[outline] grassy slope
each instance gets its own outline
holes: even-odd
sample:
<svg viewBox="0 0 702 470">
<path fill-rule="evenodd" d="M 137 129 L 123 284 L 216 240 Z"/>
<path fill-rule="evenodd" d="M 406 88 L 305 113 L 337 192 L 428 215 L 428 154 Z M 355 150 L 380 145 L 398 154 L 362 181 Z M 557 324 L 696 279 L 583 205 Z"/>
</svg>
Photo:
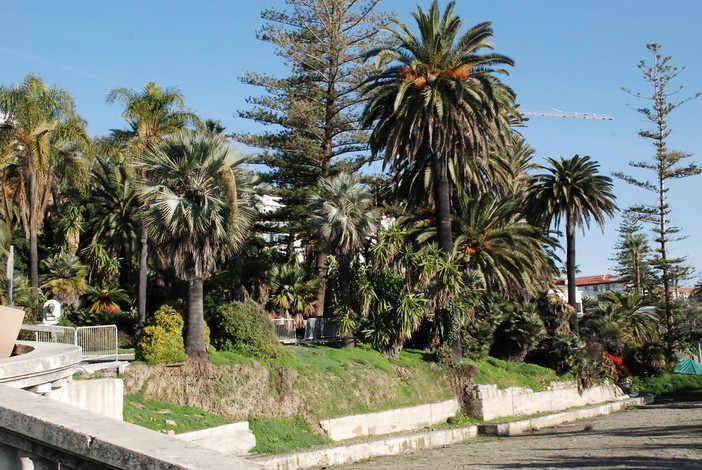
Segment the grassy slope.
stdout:
<svg viewBox="0 0 702 470">
<path fill-rule="evenodd" d="M 290 354 L 267 364 L 232 352 L 218 352 L 210 356 L 212 367 L 207 370 L 205 380 L 201 377 L 194 378 L 175 367 L 136 365 L 129 369 L 125 378 L 128 395 L 125 399 L 125 420 L 157 430 L 172 429 L 178 433 L 197 428 L 199 422 L 202 428 L 215 426 L 205 419 L 213 415 L 222 416 L 224 420 L 248 420 L 257 440 L 256 452 L 275 453 L 327 442 L 317 424 L 321 419 L 379 411 L 441 401 L 455 396 L 446 370 L 433 362 L 433 356 L 419 351 L 403 350 L 399 358 L 389 360 L 370 348 L 360 347 L 349 349 L 318 346 L 294 346 L 286 348 Z M 508 362 L 489 358 L 483 361 L 471 362 L 477 369 L 475 383 L 496 383 L 499 387 L 520 386 L 540 390 L 545 385 L 560 378 L 552 371 L 529 364 Z M 179 426 L 164 426 L 166 418 L 175 421 Z M 156 413 L 164 408 L 172 412 L 164 415 Z M 189 411 L 187 404 L 201 407 Z M 160 398 L 179 405 L 156 401 Z"/>
<path fill-rule="evenodd" d="M 648 394 L 652 394 L 658 397 L 678 397 L 702 399 L 702 376 L 682 374 L 664 374 L 659 377 L 640 377 L 634 378 L 632 385 L 635 392 Z"/>
</svg>

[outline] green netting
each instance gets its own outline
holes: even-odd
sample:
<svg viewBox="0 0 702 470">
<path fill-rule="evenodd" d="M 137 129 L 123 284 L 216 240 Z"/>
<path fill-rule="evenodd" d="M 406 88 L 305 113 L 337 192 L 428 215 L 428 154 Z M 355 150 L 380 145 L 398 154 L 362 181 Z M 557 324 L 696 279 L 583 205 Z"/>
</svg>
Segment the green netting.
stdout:
<svg viewBox="0 0 702 470">
<path fill-rule="evenodd" d="M 675 373 L 687 374 L 702 375 L 702 365 L 695 361 L 691 359 L 678 358 L 677 364 L 673 371 Z"/>
</svg>

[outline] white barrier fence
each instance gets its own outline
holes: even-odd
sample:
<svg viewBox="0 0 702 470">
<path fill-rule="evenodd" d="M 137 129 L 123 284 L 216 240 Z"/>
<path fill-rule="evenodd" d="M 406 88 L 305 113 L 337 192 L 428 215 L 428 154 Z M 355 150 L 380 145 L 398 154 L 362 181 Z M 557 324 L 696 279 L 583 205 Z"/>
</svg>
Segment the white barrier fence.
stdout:
<svg viewBox="0 0 702 470">
<path fill-rule="evenodd" d="M 98 357 L 109 357 L 113 356 L 116 362 L 118 359 L 118 331 L 116 325 L 107 325 L 76 327 L 77 328 L 48 325 L 32 325 L 22 324 L 22 330 L 33 331 L 35 334 L 35 340 L 39 342 L 50 342 L 68 344 L 74 344 L 82 348 L 82 354 L 83 358 Z"/>
<path fill-rule="evenodd" d="M 304 332 L 301 341 L 308 342 L 314 342 L 327 341 L 336 338 L 336 324 L 332 318 L 309 318 L 305 320 Z M 275 331 L 278 341 L 287 344 L 298 343 L 297 331 L 295 325 L 294 320 L 290 318 L 286 319 L 277 318 L 272 320 L 275 327 Z"/>
</svg>

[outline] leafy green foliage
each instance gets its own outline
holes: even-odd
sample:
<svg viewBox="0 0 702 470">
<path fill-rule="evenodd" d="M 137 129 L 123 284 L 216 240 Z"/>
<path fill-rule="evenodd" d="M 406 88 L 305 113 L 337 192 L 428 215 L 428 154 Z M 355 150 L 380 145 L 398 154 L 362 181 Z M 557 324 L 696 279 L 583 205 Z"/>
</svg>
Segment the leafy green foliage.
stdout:
<svg viewBox="0 0 702 470">
<path fill-rule="evenodd" d="M 283 348 L 276 339 L 273 325 L 267 313 L 259 303 L 248 300 L 244 302 L 235 302 L 217 307 L 211 318 L 212 328 L 216 333 L 213 339 L 215 347 L 220 350 L 227 351 L 237 350 L 249 355 L 265 359 L 275 358 L 284 354 Z"/>
<path fill-rule="evenodd" d="M 139 337 L 135 350 L 135 359 L 145 361 L 150 364 L 182 362 L 186 359 L 182 334 L 184 325 L 183 317 L 178 311 L 168 305 L 164 305 L 149 318 Z"/>
<path fill-rule="evenodd" d="M 546 330 L 543 321 L 537 312 L 536 305 L 532 303 L 516 303 L 506 311 L 505 319 L 497 330 L 496 341 L 493 347 L 493 351 L 496 355 L 518 361 L 523 360 L 528 352 L 537 347 L 540 342 L 546 337 Z"/>
<path fill-rule="evenodd" d="M 632 384 L 632 390 L 638 393 L 651 394 L 657 396 L 694 398 L 699 399 L 702 395 L 702 376 L 697 375 L 675 374 L 666 373 L 659 376 L 653 377 L 634 377 Z"/>
</svg>

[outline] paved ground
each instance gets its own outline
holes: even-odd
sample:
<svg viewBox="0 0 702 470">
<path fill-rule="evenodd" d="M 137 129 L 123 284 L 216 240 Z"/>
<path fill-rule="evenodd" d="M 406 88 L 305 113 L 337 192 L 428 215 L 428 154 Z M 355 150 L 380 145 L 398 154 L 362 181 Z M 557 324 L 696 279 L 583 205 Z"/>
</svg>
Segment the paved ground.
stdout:
<svg viewBox="0 0 702 470">
<path fill-rule="evenodd" d="M 632 410 L 590 420 L 567 424 L 516 437 L 494 438 L 482 438 L 466 443 L 399 456 L 376 458 L 368 461 L 332 468 L 337 469 L 419 470 L 514 469 L 608 469 L 615 468 L 638 469 L 702 469 L 702 402 L 661 405 L 652 405 L 644 409 Z"/>
</svg>

